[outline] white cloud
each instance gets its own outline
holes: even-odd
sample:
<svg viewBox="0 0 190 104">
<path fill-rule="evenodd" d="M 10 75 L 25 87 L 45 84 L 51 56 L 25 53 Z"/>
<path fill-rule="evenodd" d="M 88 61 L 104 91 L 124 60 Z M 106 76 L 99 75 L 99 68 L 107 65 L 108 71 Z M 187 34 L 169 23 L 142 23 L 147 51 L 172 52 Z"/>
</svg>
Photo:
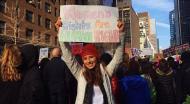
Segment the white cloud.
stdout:
<svg viewBox="0 0 190 104">
<path fill-rule="evenodd" d="M 170 25 L 166 23 L 158 22 L 156 22 L 156 25 L 161 27 L 169 29 L 170 27 Z"/>
<path fill-rule="evenodd" d="M 174 4 L 173 0 L 132 0 L 133 4 L 144 6 L 145 6 L 152 9 L 156 9 L 162 11 L 166 11 L 166 12 L 170 11 L 174 9 Z"/>
</svg>

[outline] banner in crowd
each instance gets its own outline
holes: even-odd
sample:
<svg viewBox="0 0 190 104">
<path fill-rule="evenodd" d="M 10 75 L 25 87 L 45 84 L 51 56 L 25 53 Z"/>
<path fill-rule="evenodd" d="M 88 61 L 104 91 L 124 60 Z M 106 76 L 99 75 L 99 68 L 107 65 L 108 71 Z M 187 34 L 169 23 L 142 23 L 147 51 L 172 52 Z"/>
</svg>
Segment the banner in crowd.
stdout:
<svg viewBox="0 0 190 104">
<path fill-rule="evenodd" d="M 132 48 L 131 50 L 132 56 L 139 56 L 140 55 L 142 51 L 140 49 L 136 48 Z"/>
<path fill-rule="evenodd" d="M 73 5 L 65 5 L 60 7 L 60 14 L 62 22 L 62 26 L 59 32 L 59 41 L 70 42 L 119 42 L 119 31 L 117 27 L 118 11 L 118 9 L 114 7 L 100 6 L 93 6 L 87 5 L 89 6 Z"/>
<path fill-rule="evenodd" d="M 141 50 L 140 56 L 142 56 L 151 55 L 149 56 L 153 55 L 153 49 L 149 48 L 145 48 Z"/>
<path fill-rule="evenodd" d="M 40 48 L 39 59 L 40 60 L 44 58 L 48 58 L 48 50 L 50 49 L 46 48 Z"/>
<path fill-rule="evenodd" d="M 186 44 L 179 45 L 168 48 L 164 50 L 163 49 L 163 53 L 164 57 L 170 56 L 178 54 L 180 54 L 185 51 L 188 50 L 190 50 L 190 46 L 187 42 Z"/>
</svg>

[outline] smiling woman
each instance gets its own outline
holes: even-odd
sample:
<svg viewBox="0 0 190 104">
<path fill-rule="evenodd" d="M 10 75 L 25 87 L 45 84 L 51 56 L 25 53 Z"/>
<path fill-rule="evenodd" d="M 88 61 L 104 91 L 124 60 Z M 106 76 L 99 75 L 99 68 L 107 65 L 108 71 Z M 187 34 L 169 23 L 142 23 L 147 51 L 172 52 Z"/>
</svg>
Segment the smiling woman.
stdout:
<svg viewBox="0 0 190 104">
<path fill-rule="evenodd" d="M 120 42 L 117 47 L 116 51 L 113 58 L 110 63 L 106 66 L 104 67 L 100 61 L 100 56 L 94 44 L 88 44 L 83 47 L 81 55 L 82 56 L 83 66 L 81 66 L 71 54 L 71 51 L 68 43 L 60 41 L 60 45 L 62 50 L 63 56 L 63 58 L 70 70 L 77 80 L 78 82 L 78 89 L 77 96 L 75 104 L 115 104 L 114 101 L 111 90 L 110 78 L 118 67 L 121 62 L 122 62 L 122 58 L 124 50 L 124 40 L 125 36 L 123 32 L 124 28 L 124 24 L 122 21 L 118 21 L 117 25 L 120 32 L 121 37 L 120 38 Z M 56 27 L 60 27 L 61 22 L 59 19 L 56 24 Z"/>
<path fill-rule="evenodd" d="M 97 62 L 97 60 L 99 57 L 99 55 L 97 51 L 95 46 L 92 44 L 88 44 L 84 46 L 82 52 L 82 54 L 81 54 L 84 65 L 87 69 L 93 69 L 95 66 Z"/>
</svg>

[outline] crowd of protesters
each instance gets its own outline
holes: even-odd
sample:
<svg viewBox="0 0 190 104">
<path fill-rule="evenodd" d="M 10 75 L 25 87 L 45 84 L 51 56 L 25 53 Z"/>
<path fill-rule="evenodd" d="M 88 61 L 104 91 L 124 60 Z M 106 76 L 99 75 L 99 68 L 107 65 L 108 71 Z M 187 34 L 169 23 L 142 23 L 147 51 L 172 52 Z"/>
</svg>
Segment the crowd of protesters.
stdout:
<svg viewBox="0 0 190 104">
<path fill-rule="evenodd" d="M 124 38 L 123 31 L 124 25 L 120 20 L 117 25 L 120 31 L 121 38 L 119 43 L 113 56 L 107 53 L 100 55 L 94 44 L 85 44 L 80 55 L 73 56 L 68 43 L 60 42 L 60 49 L 58 46 L 51 51 L 51 58 L 44 58 L 39 63 L 39 51 L 37 47 L 31 44 L 27 44 L 20 47 L 13 45 L 5 45 L 3 52 L 0 56 L 0 104 L 182 104 L 190 93 L 190 51 L 187 51 L 181 54 L 181 63 L 177 62 L 171 57 L 167 59 L 160 59 L 159 62 L 152 62 L 147 58 L 142 59 L 138 57 L 131 57 L 126 53 L 124 53 Z M 58 28 L 60 24 L 58 20 L 57 24 Z"/>
</svg>

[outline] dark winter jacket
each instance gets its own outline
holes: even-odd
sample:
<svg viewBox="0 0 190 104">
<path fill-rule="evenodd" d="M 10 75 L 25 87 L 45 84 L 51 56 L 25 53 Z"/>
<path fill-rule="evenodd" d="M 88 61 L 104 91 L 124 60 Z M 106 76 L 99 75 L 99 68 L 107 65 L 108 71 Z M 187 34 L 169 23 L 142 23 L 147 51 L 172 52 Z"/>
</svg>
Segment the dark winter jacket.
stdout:
<svg viewBox="0 0 190 104">
<path fill-rule="evenodd" d="M 121 90 L 121 95 L 122 93 L 121 98 L 121 104 L 151 104 L 150 90 L 149 90 L 147 81 L 139 75 L 129 75 L 131 76 L 126 76 L 122 78 L 119 82 L 120 84 L 119 83 Z"/>
<path fill-rule="evenodd" d="M 75 83 L 76 83 L 76 81 L 69 70 L 64 61 L 59 57 L 54 57 L 49 61 L 43 70 L 44 70 L 43 74 L 44 80 L 48 90 L 49 96 L 51 103 L 52 104 L 73 104 L 75 100 L 76 94 L 75 90 L 76 92 L 76 88 L 74 88 L 72 93 L 70 89 L 69 91 L 69 87 L 74 87 L 73 86 L 68 84 Z M 73 79 L 74 79 L 74 81 L 70 83 L 68 82 Z M 72 97 L 69 95 L 72 95 L 73 99 L 69 97 Z M 70 99 L 74 100 L 73 103 L 72 102 Z M 74 91 L 75 95 L 73 95 L 73 93 Z M 77 85 L 73 85 L 75 86 Z"/>
<path fill-rule="evenodd" d="M 156 71 L 156 77 L 157 78 L 153 79 L 153 83 L 154 83 L 157 94 L 157 101 L 156 99 L 157 104 L 176 104 L 176 100 L 175 81 L 174 83 L 175 79 L 174 81 L 173 71 L 171 70 L 170 72 L 166 73 L 161 72 L 158 68 Z"/>
<path fill-rule="evenodd" d="M 44 88 L 41 76 L 40 71 L 38 67 L 38 49 L 34 46 L 30 44 L 24 46 L 21 48 L 22 58 L 23 56 L 23 61 L 22 70 L 24 74 L 23 75 L 23 80 L 22 85 L 20 91 L 18 104 L 45 104 L 44 99 Z"/>
<path fill-rule="evenodd" d="M 182 90 L 182 94 L 183 102 L 188 94 L 189 96 L 190 94 L 190 64 L 188 63 L 184 63 L 183 65 L 182 63 L 181 72 L 181 83 L 182 87 L 181 85 Z"/>
<path fill-rule="evenodd" d="M 13 81 L 9 82 L 11 81 L 3 82 L 1 79 L 0 81 L 0 104 L 18 104 L 17 102 L 19 97 L 18 97 L 20 89 L 21 83 L 21 81 Z"/>
</svg>

